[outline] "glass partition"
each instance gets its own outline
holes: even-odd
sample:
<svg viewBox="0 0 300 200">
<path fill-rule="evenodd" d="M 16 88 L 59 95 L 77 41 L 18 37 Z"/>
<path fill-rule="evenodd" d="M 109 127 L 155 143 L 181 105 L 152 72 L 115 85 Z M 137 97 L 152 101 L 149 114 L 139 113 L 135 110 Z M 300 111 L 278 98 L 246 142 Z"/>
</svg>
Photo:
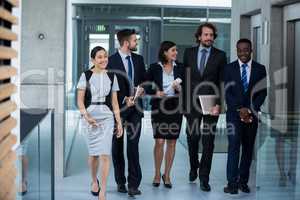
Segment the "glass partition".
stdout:
<svg viewBox="0 0 300 200">
<path fill-rule="evenodd" d="M 29 109 L 21 112 L 21 140 L 20 146 L 16 149 L 17 155 L 17 164 L 18 174 L 16 182 L 17 188 L 17 200 L 54 200 L 54 165 L 53 132 L 54 124 L 53 111 L 43 110 L 31 112 L 33 111 Z M 24 138 L 22 138 L 23 134 Z"/>
<path fill-rule="evenodd" d="M 66 132 L 65 165 L 67 170 L 68 159 L 72 150 L 72 144 L 76 136 L 78 123 L 79 114 L 76 107 L 76 85 L 80 75 L 85 70 L 90 66 L 89 55 L 91 48 L 97 44 L 101 44 L 107 47 L 110 55 L 114 53 L 119 46 L 115 33 L 119 30 L 125 28 L 136 28 L 139 38 L 138 53 L 143 55 L 146 67 L 153 63 L 158 61 L 157 57 L 160 43 L 164 40 L 169 40 L 177 43 L 179 63 L 183 61 L 183 53 L 186 48 L 196 45 L 194 35 L 200 23 L 208 21 L 214 23 L 218 30 L 218 37 L 215 42 L 215 46 L 225 51 L 229 62 L 230 52 L 231 8 L 225 9 L 218 9 L 198 7 L 199 8 L 175 6 L 170 7 L 164 6 L 110 5 L 75 5 L 75 13 L 73 17 L 73 66 L 69 66 L 66 73 L 69 74 L 73 73 L 73 81 L 68 81 L 69 85 L 66 93 L 67 97 L 66 116 Z M 221 114 L 218 126 L 218 134 L 216 138 L 216 152 L 227 153 L 227 138 L 225 132 L 225 115 Z M 144 97 L 144 107 L 146 111 L 150 110 L 149 97 Z M 185 134 L 182 133 L 181 142 L 186 144 Z"/>
<path fill-rule="evenodd" d="M 257 150 L 256 183 L 257 187 L 256 198 L 257 200 L 270 199 L 277 200 L 286 199 L 293 200 L 300 199 L 300 194 L 299 190 L 300 186 L 300 178 L 299 174 L 300 170 L 300 164 L 298 161 L 300 158 L 300 151 L 298 147 L 300 141 L 299 136 L 300 113 L 290 113 L 288 114 L 278 114 L 274 116 L 271 116 L 267 114 L 262 114 L 260 126 L 258 131 L 259 135 L 257 143 L 260 144 Z"/>
</svg>

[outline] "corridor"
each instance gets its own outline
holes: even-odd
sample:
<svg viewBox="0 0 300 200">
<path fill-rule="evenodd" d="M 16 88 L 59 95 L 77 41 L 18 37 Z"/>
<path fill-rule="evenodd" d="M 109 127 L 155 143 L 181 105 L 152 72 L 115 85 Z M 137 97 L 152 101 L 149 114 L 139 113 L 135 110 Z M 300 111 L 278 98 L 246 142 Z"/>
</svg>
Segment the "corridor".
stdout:
<svg viewBox="0 0 300 200">
<path fill-rule="evenodd" d="M 148 115 L 146 115 L 143 124 L 142 134 L 140 142 L 140 157 L 143 176 L 140 188 L 142 192 L 142 196 L 135 196 L 136 199 L 148 200 L 152 199 L 159 200 L 178 200 L 182 199 L 215 200 L 237 199 L 250 200 L 254 200 L 256 193 L 254 192 L 255 188 L 252 180 L 251 183 L 252 193 L 248 194 L 241 193 L 238 195 L 233 197 L 223 193 L 223 188 L 226 183 L 225 168 L 226 170 L 226 154 L 220 153 L 215 153 L 213 163 L 210 182 L 212 187 L 212 191 L 208 193 L 201 192 L 199 186 L 199 180 L 193 183 L 189 183 L 188 178 L 189 166 L 187 149 L 184 146 L 185 134 L 182 127 L 180 139 L 178 140 L 172 175 L 173 188 L 171 190 L 164 188 L 162 184 L 159 188 L 152 188 L 153 166 L 153 155 L 152 151 L 154 143 L 151 127 L 149 127 L 150 119 Z M 87 150 L 83 135 L 77 132 L 72 151 L 67 171 L 67 177 L 58 183 L 56 193 L 56 199 L 80 200 L 87 199 L 92 200 L 97 199 L 90 194 L 90 176 L 87 164 Z M 120 199 L 132 199 L 126 194 L 121 194 L 116 191 L 116 186 L 114 180 L 113 170 L 111 165 L 110 174 L 108 184 L 107 199 L 119 200 Z"/>
</svg>

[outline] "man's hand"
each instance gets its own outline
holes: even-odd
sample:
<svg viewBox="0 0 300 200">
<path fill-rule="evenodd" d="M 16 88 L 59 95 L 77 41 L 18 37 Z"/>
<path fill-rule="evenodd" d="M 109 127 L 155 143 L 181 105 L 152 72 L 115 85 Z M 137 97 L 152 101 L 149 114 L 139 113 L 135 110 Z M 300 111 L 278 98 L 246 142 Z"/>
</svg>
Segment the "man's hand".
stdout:
<svg viewBox="0 0 300 200">
<path fill-rule="evenodd" d="M 247 123 L 251 123 L 253 121 L 253 117 L 251 115 L 251 111 L 247 108 L 241 108 L 239 111 L 239 115 L 241 119 L 242 122 Z"/>
<path fill-rule="evenodd" d="M 161 97 L 165 96 L 165 93 L 162 91 L 157 91 L 156 94 L 157 97 Z"/>
<path fill-rule="evenodd" d="M 212 107 L 211 111 L 211 115 L 214 116 L 218 116 L 220 113 L 220 105 L 215 105 L 217 106 Z"/>
<path fill-rule="evenodd" d="M 143 88 L 139 86 L 135 88 L 135 99 L 134 100 L 136 100 L 136 98 L 143 96 L 144 96 L 145 93 L 144 88 Z"/>
<path fill-rule="evenodd" d="M 134 97 L 132 96 L 128 97 L 125 97 L 126 106 L 129 107 L 130 107 L 134 106 L 135 102 L 134 101 Z"/>
</svg>

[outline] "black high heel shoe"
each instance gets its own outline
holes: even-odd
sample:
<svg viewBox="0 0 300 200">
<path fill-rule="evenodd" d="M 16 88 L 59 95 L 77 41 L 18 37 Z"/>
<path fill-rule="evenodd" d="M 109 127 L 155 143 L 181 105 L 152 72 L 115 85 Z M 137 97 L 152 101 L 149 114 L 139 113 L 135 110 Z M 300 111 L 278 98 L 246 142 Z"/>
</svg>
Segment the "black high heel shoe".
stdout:
<svg viewBox="0 0 300 200">
<path fill-rule="evenodd" d="M 152 185 L 154 187 L 159 187 L 160 185 L 160 183 L 153 182 Z"/>
<path fill-rule="evenodd" d="M 172 184 L 170 183 L 166 183 L 165 180 L 165 175 L 162 175 L 162 179 L 165 187 L 171 189 L 172 188 Z"/>
<path fill-rule="evenodd" d="M 152 185 L 154 187 L 159 187 L 160 186 L 160 182 L 153 182 Z M 161 177 L 161 174 L 160 175 Z"/>
<path fill-rule="evenodd" d="M 97 178 L 98 190 L 99 191 L 95 192 L 91 190 L 91 194 L 94 196 L 98 196 L 100 192 L 99 180 Z"/>
<path fill-rule="evenodd" d="M 26 181 L 24 182 L 25 186 L 25 190 L 23 190 L 19 192 L 17 193 L 22 196 L 26 195 L 28 190 L 27 191 L 28 186 L 28 182 Z M 21 188 L 23 185 L 23 182 L 22 184 Z M 24 188 L 22 188 L 22 189 L 23 189 Z"/>
</svg>

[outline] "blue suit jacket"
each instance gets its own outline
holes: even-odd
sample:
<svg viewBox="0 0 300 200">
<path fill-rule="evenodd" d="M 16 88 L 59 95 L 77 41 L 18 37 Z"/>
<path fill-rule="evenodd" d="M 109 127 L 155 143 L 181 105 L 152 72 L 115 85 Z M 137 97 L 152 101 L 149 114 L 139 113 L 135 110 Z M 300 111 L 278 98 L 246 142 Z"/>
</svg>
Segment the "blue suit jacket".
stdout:
<svg viewBox="0 0 300 200">
<path fill-rule="evenodd" d="M 258 112 L 263 103 L 265 99 L 267 94 L 267 90 L 266 71 L 265 66 L 264 66 L 252 60 L 252 63 L 248 90 L 245 94 L 244 92 L 238 60 L 237 60 L 225 66 L 224 71 L 225 95 L 226 102 L 227 106 L 227 113 L 232 114 L 236 113 L 237 116 L 238 114 L 237 110 L 242 107 L 247 107 L 254 112 Z"/>
<path fill-rule="evenodd" d="M 110 56 L 108 60 L 108 69 L 116 73 L 117 78 L 120 90 L 119 89 L 118 96 L 118 100 L 120 108 L 126 107 L 126 105 L 123 101 L 125 96 L 130 96 L 130 86 L 128 77 L 121 57 L 119 53 L 117 51 L 116 53 Z M 146 71 L 143 57 L 140 55 L 133 53 L 131 53 L 133 63 L 134 77 L 134 87 L 140 85 L 145 81 Z M 141 109 L 142 107 L 142 101 L 140 98 L 138 102 L 140 107 Z M 143 115 L 141 110 L 140 114 Z"/>
</svg>

